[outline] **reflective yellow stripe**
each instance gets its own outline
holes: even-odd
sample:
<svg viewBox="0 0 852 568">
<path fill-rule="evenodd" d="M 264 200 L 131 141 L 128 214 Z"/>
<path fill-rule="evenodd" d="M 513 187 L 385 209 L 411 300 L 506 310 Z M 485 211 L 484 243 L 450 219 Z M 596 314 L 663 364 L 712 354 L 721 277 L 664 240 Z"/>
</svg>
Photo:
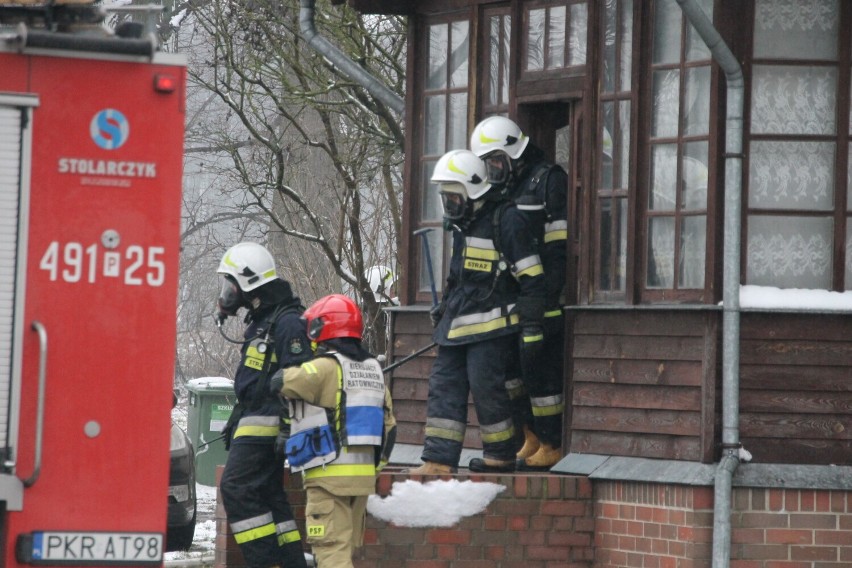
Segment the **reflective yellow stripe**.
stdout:
<svg viewBox="0 0 852 568">
<path fill-rule="evenodd" d="M 517 273 L 517 277 L 525 276 L 530 277 L 534 277 L 543 274 L 543 268 L 541 264 L 534 266 L 527 269 L 521 271 Z"/>
<path fill-rule="evenodd" d="M 464 434 L 459 432 L 447 429 L 427 426 L 425 429 L 425 435 L 428 437 L 440 438 L 457 442 L 462 442 L 464 439 Z"/>
<path fill-rule="evenodd" d="M 519 318 L 518 314 L 513 314 L 507 317 L 502 316 L 490 321 L 465 325 L 452 329 L 448 333 L 448 339 L 452 339 L 481 333 L 485 333 L 519 323 Z"/>
<path fill-rule="evenodd" d="M 270 523 L 260 527 L 234 534 L 235 541 L 239 544 L 255 540 L 276 534 L 276 529 L 274 523 Z"/>
<path fill-rule="evenodd" d="M 304 471 L 304 479 L 312 479 L 326 477 L 343 477 L 374 476 L 376 473 L 375 465 L 371 464 L 354 465 L 337 465 L 333 463 L 328 464 L 323 467 L 317 467 Z"/>
<path fill-rule="evenodd" d="M 562 309 L 559 309 L 555 310 L 545 311 L 544 316 L 545 318 L 552 317 L 556 317 L 562 315 Z"/>
<path fill-rule="evenodd" d="M 278 544 L 283 545 L 289 543 L 296 542 L 300 540 L 300 534 L 298 530 L 294 530 L 278 535 Z"/>
<path fill-rule="evenodd" d="M 306 373 L 311 374 L 318 374 L 318 371 L 314 364 L 310 362 L 306 362 L 300 366 L 304 369 Z"/>
<path fill-rule="evenodd" d="M 475 247 L 467 246 L 464 252 L 464 256 L 468 258 L 490 260 L 499 260 L 499 253 L 495 250 L 489 250 Z"/>
<path fill-rule="evenodd" d="M 539 417 L 558 415 L 562 413 L 563 409 L 563 404 L 547 407 L 532 407 L 532 412 L 534 416 Z"/>
<path fill-rule="evenodd" d="M 544 243 L 548 243 L 560 240 L 567 240 L 568 236 L 568 230 L 556 230 L 554 231 L 546 232 L 544 236 Z"/>
<path fill-rule="evenodd" d="M 481 436 L 483 442 L 494 443 L 505 441 L 513 438 L 514 434 L 514 428 L 510 428 L 499 432 L 491 433 L 485 433 L 480 430 Z"/>
<path fill-rule="evenodd" d="M 246 426 L 240 426 L 235 430 L 234 438 L 245 436 L 259 436 L 276 437 L 279 431 L 279 426 L 270 426 L 248 425 Z"/>
</svg>

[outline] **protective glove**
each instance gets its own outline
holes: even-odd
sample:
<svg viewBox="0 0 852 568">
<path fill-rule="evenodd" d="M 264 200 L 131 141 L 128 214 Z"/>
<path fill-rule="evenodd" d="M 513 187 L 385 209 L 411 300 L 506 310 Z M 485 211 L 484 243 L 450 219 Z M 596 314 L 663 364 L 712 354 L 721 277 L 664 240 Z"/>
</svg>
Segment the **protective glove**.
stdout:
<svg viewBox="0 0 852 568">
<path fill-rule="evenodd" d="M 280 430 L 276 437 L 274 445 L 275 456 L 286 458 L 286 444 L 289 438 L 290 434 L 290 429 L 288 424 L 285 429 L 283 424 Z"/>
<path fill-rule="evenodd" d="M 284 381 L 284 370 L 279 368 L 270 378 L 268 385 L 269 391 L 272 395 L 279 396 L 281 395 L 281 391 L 283 387 Z"/>
<path fill-rule="evenodd" d="M 436 328 L 439 324 L 445 310 L 445 307 L 443 301 L 430 309 L 429 315 L 433 328 Z"/>
<path fill-rule="evenodd" d="M 520 355 L 522 367 L 524 371 L 524 376 L 531 372 L 537 375 L 540 361 L 543 349 L 544 339 L 544 334 L 542 326 L 537 323 L 527 323 L 522 325 L 519 341 L 520 341 Z"/>
</svg>

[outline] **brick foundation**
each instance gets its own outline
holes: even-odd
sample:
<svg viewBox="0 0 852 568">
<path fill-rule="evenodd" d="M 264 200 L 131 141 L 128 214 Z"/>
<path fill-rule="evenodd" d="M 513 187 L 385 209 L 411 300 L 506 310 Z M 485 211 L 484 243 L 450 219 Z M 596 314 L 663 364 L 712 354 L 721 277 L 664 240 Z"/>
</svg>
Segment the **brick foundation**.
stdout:
<svg viewBox="0 0 852 568">
<path fill-rule="evenodd" d="M 713 487 L 635 482 L 595 481 L 594 485 L 584 476 L 537 474 L 513 475 L 459 475 L 453 479 L 497 483 L 506 487 L 483 513 L 464 519 L 451 528 L 398 527 L 368 516 L 365 544 L 356 554 L 355 568 L 708 568 L 712 565 Z M 852 566 L 852 491 L 733 488 L 731 568 L 839 568 Z M 218 502 L 215 568 L 243 568 L 245 564 L 225 520 L 224 510 Z M 301 533 L 305 535 L 304 518 L 305 494 L 299 477 L 285 473 L 284 481 Z M 425 482 L 436 479 L 387 471 L 380 476 L 377 489 L 379 496 L 389 496 L 394 482 L 412 479 Z"/>
</svg>

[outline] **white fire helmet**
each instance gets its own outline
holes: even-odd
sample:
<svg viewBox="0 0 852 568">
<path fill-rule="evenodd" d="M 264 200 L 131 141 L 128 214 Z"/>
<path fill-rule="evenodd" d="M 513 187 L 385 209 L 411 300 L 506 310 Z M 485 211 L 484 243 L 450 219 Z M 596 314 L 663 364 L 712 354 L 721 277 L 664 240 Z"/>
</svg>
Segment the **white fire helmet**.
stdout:
<svg viewBox="0 0 852 568">
<path fill-rule="evenodd" d="M 469 150 L 460 149 L 448 152 L 441 157 L 435 167 L 431 181 L 439 184 L 445 218 L 452 220 L 458 220 L 464 217 L 467 207 L 467 202 L 476 200 L 484 196 L 492 186 L 488 181 L 484 162 Z"/>
<path fill-rule="evenodd" d="M 218 273 L 231 276 L 243 292 L 249 292 L 277 278 L 277 274 L 273 257 L 266 248 L 258 244 L 249 242 L 243 242 L 235 245 L 226 251 L 217 269 Z"/>
<path fill-rule="evenodd" d="M 501 116 L 491 116 L 481 121 L 474 129 L 471 135 L 470 148 L 478 157 L 483 158 L 496 151 L 502 151 L 514 160 L 519 159 L 529 143 L 529 139 L 515 122 L 508 118 Z"/>
</svg>

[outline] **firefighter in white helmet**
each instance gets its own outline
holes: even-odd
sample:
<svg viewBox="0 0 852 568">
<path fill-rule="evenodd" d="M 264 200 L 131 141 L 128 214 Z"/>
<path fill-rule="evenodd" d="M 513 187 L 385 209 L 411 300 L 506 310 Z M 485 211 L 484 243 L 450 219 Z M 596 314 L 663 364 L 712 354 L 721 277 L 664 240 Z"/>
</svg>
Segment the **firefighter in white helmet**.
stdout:
<svg viewBox="0 0 852 568">
<path fill-rule="evenodd" d="M 229 452 L 220 485 L 223 503 L 231 529 L 248 566 L 252 568 L 287 567 L 307 567 L 298 528 L 282 482 L 284 462 L 283 443 L 287 432 L 286 413 L 279 399 L 268 392 L 269 377 L 281 368 L 299 365 L 311 357 L 310 344 L 300 318 L 303 311 L 299 298 L 294 295 L 288 282 L 278 277 L 273 257 L 263 246 L 248 241 L 232 246 L 223 256 L 217 271 L 222 277 L 222 285 L 217 304 L 217 319 L 220 324 L 243 308 L 247 310 L 240 362 L 235 374 L 234 386 L 238 402 L 224 431 Z"/>
<path fill-rule="evenodd" d="M 352 552 L 363 543 L 368 495 L 375 493 L 377 473 L 387 461 L 395 441 L 395 424 L 390 394 L 385 386 L 382 369 L 377 360 L 362 346 L 363 317 L 355 303 L 345 295 L 333 294 L 320 299 L 304 312 L 303 320 L 315 349 L 315 358 L 297 367 L 285 368 L 274 375 L 270 385 L 271 392 L 287 399 L 292 419 L 291 436 L 286 445 L 289 464 L 293 471 L 302 472 L 307 495 L 305 514 L 307 538 L 320 568 L 352 568 Z"/>
<path fill-rule="evenodd" d="M 472 393 L 483 445 L 483 457 L 471 460 L 468 467 L 476 472 L 502 472 L 515 470 L 515 437 L 509 396 L 503 384 L 520 325 L 541 325 L 544 301 L 544 281 L 533 233 L 526 217 L 487 182 L 484 162 L 468 150 L 454 150 L 442 156 L 435 167 L 432 181 L 438 184 L 443 206 L 445 224 L 453 230 L 453 253 L 441 303 L 433 310 L 434 340 L 440 346 L 430 375 L 423 465 L 410 471 L 415 474 L 448 474 L 458 467 L 466 429 L 468 394 Z"/>
<path fill-rule="evenodd" d="M 519 470 L 547 470 L 561 459 L 563 399 L 564 331 L 562 308 L 567 265 L 568 211 L 568 180 L 564 170 L 545 159 L 543 152 L 533 144 L 514 121 L 501 116 L 492 116 L 481 121 L 472 132 L 470 143 L 472 151 L 486 162 L 489 182 L 504 185 L 508 195 L 534 224 L 546 282 L 545 318 L 540 328 L 528 327 L 524 329 L 519 342 L 519 359 L 520 377 L 510 377 L 506 385 L 513 400 L 516 422 L 522 424 L 523 442 L 517 454 Z"/>
</svg>

